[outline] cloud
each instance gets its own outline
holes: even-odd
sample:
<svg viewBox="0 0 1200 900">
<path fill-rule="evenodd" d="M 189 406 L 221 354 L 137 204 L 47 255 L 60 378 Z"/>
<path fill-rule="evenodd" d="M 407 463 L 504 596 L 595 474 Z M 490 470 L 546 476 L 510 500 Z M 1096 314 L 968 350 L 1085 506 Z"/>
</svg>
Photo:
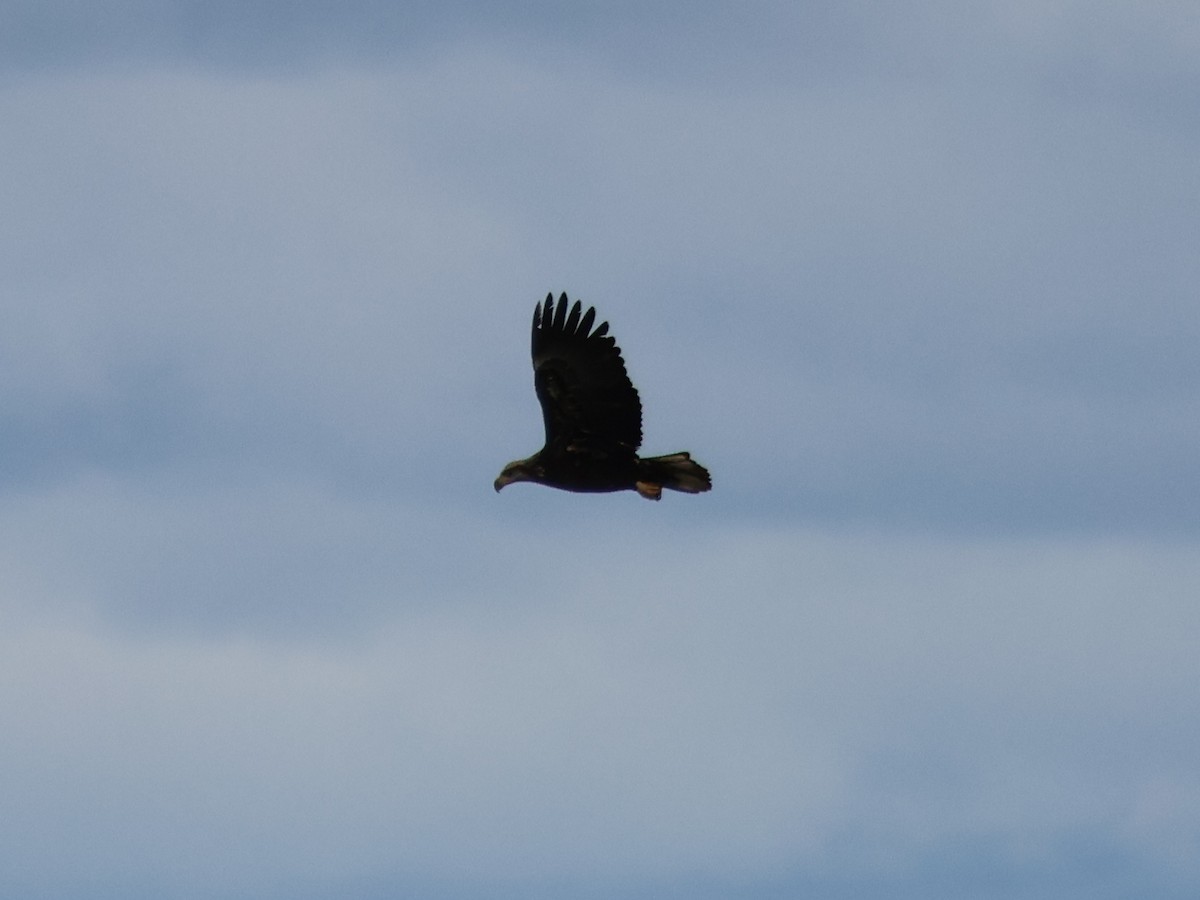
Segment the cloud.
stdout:
<svg viewBox="0 0 1200 900">
<path fill-rule="evenodd" d="M 51 846 L 35 836 L 58 833 L 53 852 L 73 860 L 57 877 L 81 882 L 103 874 L 177 886 L 205 877 L 215 892 L 288 878 L 330 883 L 359 877 L 528 884 L 616 877 L 664 884 L 705 871 L 720 879 L 777 880 L 854 868 L 865 877 L 904 879 L 905 860 L 984 837 L 1005 866 L 1053 866 L 1063 844 L 1117 842 L 1128 865 L 1166 866 L 1174 878 L 1193 878 L 1192 862 L 1142 842 L 1166 821 L 1191 829 L 1184 807 L 1161 803 L 1168 783 L 1186 784 L 1195 727 L 1146 697 L 1185 698 L 1196 691 L 1185 599 L 1196 574 L 1194 553 L 1123 544 L 1002 544 L 827 537 L 785 530 L 679 540 L 677 561 L 631 560 L 622 568 L 588 556 L 587 537 L 561 539 L 548 568 L 497 570 L 498 584 L 470 599 L 415 607 L 398 598 L 369 635 L 294 640 L 274 630 L 151 640 L 34 611 L 5 625 L 3 715 L 24 725 L 5 753 L 10 885 L 49 869 Z M 531 578 L 542 578 L 541 599 L 519 598 Z M 964 862 L 961 885 L 981 876 Z"/>
<path fill-rule="evenodd" d="M 9 87 L 7 154 L 14 169 L 10 260 L 30 309 L 6 334 L 10 404 L 24 445 L 63 444 L 63 424 L 162 409 L 162 385 L 177 385 L 183 421 L 146 427 L 185 433 L 197 453 L 296 458 L 318 469 L 334 454 L 379 480 L 416 454 L 476 452 L 476 421 L 492 423 L 509 459 L 538 439 L 520 352 L 530 304 L 549 290 L 571 290 L 611 319 L 647 401 L 647 438 L 708 448 L 734 478 L 767 464 L 809 477 L 732 482 L 756 506 L 935 526 L 974 520 L 981 527 L 1187 529 L 1195 482 L 1188 350 L 1200 325 L 1190 300 L 1189 218 L 1174 179 L 1187 164 L 1170 138 L 1137 125 L 1116 132 L 1089 106 L 1068 108 L 1012 82 L 963 92 L 949 85 L 867 83 L 734 97 L 658 84 L 648 88 L 464 44 L 428 63 L 389 72 L 243 81 L 175 73 L 56 79 Z M 481 455 L 458 463 L 495 468 Z"/>
<path fill-rule="evenodd" d="M 1194 895 L 1195 777 L 1195 641 L 1196 313 L 1190 32 L 1179 6 L 919 7 L 884 13 L 861 5 L 634 7 L 386 6 L 250 5 L 80 7 L 14 5 L 0 90 L 5 327 L 0 336 L 0 717 L 10 738 L 0 749 L 0 891 L 23 895 L 372 896 L 1063 896 Z M 532 304 L 561 289 L 596 306 L 616 334 L 643 399 L 648 451 L 691 450 L 713 470 L 717 490 L 702 498 L 579 497 L 523 485 L 496 497 L 489 486 L 501 463 L 537 449 L 542 430 L 526 354 Z"/>
</svg>

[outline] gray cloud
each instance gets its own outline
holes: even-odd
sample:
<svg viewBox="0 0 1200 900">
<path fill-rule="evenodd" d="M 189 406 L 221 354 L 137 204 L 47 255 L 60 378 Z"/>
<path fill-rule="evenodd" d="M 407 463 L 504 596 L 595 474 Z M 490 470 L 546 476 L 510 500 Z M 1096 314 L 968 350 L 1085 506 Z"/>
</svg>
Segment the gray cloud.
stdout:
<svg viewBox="0 0 1200 900">
<path fill-rule="evenodd" d="M 367 896 L 864 896 L 1191 896 L 1197 883 L 1195 720 L 1197 401 L 1195 32 L 1180 5 L 958 5 L 929 3 L 887 13 L 855 4 L 627 9 L 385 6 L 245 5 L 9 6 L 0 101 L 0 270 L 0 669 L 1 891 L 26 895 Z M 530 307 L 550 289 L 580 296 L 611 322 L 645 402 L 648 450 L 692 449 L 714 472 L 717 490 L 702 498 L 576 497 L 524 486 L 493 495 L 497 467 L 541 443 L 526 351 Z"/>
<path fill-rule="evenodd" d="M 665 885 L 704 870 L 736 881 L 828 877 L 848 865 L 867 878 L 904 880 L 903 863 L 943 846 L 961 846 L 959 887 L 987 875 L 971 855 L 990 853 L 997 868 L 1054 869 L 1065 845 L 1120 846 L 1125 866 L 1151 867 L 1182 884 L 1195 876 L 1193 859 L 1174 853 L 1164 832 L 1195 825 L 1187 810 L 1196 726 L 1172 713 L 1178 699 L 1195 697 L 1190 632 L 1198 623 L 1177 616 L 1197 575 L 1195 553 L 1134 545 L 1009 544 L 822 537 L 781 531 L 693 536 L 659 548 L 686 553 L 688 566 L 645 561 L 619 569 L 593 558 L 590 536 L 559 539 L 535 604 L 497 606 L 529 573 L 506 571 L 479 602 L 395 611 L 391 624 L 348 642 L 253 638 L 147 640 L 75 627 L 36 612 L 6 626 L 4 714 L 23 721 L 21 739 L 6 750 L 11 885 L 47 868 L 51 849 L 34 836 L 58 830 L 65 814 L 93 838 L 60 878 L 106 869 L 174 883 L 209 877 L 214 892 L 290 877 L 318 882 L 374 873 L 386 878 L 536 884 L 616 873 Z M 213 856 L 226 860 L 222 873 L 206 871 Z M 36 702 L 21 690 L 31 680 L 39 686 Z"/>
<path fill-rule="evenodd" d="M 204 75 L 62 79 L 9 89 L 7 153 L 14 172 L 8 261 L 34 310 L 10 328 L 5 353 L 16 365 L 8 387 L 22 447 L 69 444 L 70 422 L 106 457 L 92 422 L 142 414 L 146 430 L 186 435 L 198 454 L 285 457 L 325 470 L 335 456 L 371 479 L 388 482 L 407 454 L 466 453 L 457 463 L 493 469 L 470 419 L 489 416 L 508 459 L 537 441 L 526 369 L 504 348 L 521 347 L 530 302 L 549 289 L 580 293 L 611 319 L 647 400 L 649 439 L 705 444 L 756 509 L 941 527 L 1191 530 L 1196 496 L 1193 352 L 1200 322 L 1191 297 L 1197 269 L 1187 241 L 1195 215 L 1176 188 L 1189 158 L 1175 136 L 1134 122 L 1113 130 L 1109 111 L 1062 102 L 1024 86 L 868 85 L 735 98 L 665 87 L 646 89 L 464 47 L 415 72 L 240 82 Z M 173 383 L 189 410 L 164 423 L 162 390 Z M 742 478 L 767 464 L 800 477 Z"/>
</svg>

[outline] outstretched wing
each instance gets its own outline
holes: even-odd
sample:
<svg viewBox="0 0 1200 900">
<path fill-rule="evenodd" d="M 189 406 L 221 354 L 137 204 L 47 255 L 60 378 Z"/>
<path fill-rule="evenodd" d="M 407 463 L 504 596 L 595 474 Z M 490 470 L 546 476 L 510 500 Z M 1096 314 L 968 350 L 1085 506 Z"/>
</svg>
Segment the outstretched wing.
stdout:
<svg viewBox="0 0 1200 900">
<path fill-rule="evenodd" d="M 581 305 L 577 300 L 568 314 L 568 298 L 564 292 L 556 305 L 551 294 L 535 308 L 532 331 L 532 354 L 536 392 L 543 411 L 547 447 L 588 447 L 599 450 L 626 449 L 632 453 L 641 445 L 641 401 L 629 378 L 614 338 L 607 335 L 609 323 L 605 322 L 592 331 L 596 311 L 592 307 L 581 315 Z"/>
</svg>

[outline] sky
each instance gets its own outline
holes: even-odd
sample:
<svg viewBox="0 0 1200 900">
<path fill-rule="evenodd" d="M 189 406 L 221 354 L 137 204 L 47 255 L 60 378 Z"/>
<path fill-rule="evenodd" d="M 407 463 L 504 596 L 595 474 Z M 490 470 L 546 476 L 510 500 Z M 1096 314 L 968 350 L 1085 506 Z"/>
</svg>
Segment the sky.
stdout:
<svg viewBox="0 0 1200 900">
<path fill-rule="evenodd" d="M 0 819 L 0 895 L 34 898 L 923 898 L 1194 898 L 1200 891 L 1200 259 L 1200 10 L 1189 0 L 914 2 L 233 2 L 0 1 Z M 714 475 L 710 495 L 577 495 L 526 484 L 491 490 L 503 464 L 536 451 L 543 439 L 527 351 L 531 310 L 550 291 L 581 299 L 609 321 L 643 400 L 646 453 L 690 450 Z"/>
</svg>

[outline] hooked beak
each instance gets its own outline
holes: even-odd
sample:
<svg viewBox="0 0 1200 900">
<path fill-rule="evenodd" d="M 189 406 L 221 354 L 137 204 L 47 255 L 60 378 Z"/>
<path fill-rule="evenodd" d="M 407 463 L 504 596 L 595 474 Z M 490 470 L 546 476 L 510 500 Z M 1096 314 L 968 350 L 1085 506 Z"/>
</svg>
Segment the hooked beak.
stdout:
<svg viewBox="0 0 1200 900">
<path fill-rule="evenodd" d="M 507 485 L 515 482 L 529 480 L 530 477 L 528 468 L 522 460 L 506 465 L 494 482 L 494 488 L 497 493 Z"/>
</svg>

